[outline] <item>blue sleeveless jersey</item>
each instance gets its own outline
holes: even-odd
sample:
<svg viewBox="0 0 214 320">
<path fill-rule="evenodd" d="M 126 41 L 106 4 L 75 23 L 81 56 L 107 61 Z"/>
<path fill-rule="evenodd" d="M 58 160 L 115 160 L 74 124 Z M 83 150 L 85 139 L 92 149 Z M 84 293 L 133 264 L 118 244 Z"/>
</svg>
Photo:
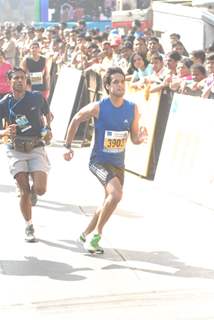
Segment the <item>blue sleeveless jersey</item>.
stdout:
<svg viewBox="0 0 214 320">
<path fill-rule="evenodd" d="M 103 164 L 104 163 L 113 165 L 117 167 L 124 167 L 125 154 L 125 150 L 126 144 L 131 126 L 134 118 L 134 103 L 124 100 L 121 107 L 115 107 L 109 98 L 105 98 L 99 102 L 100 108 L 99 117 L 94 119 L 95 123 L 95 139 L 94 144 L 91 155 L 91 161 L 95 161 Z"/>
</svg>

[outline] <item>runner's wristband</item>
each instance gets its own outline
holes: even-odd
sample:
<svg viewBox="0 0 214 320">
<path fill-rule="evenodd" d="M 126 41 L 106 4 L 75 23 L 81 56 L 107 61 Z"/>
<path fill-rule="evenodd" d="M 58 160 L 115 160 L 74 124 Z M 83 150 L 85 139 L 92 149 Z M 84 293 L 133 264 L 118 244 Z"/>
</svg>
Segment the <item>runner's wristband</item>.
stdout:
<svg viewBox="0 0 214 320">
<path fill-rule="evenodd" d="M 65 148 L 71 150 L 71 144 L 69 143 L 65 143 L 64 146 Z"/>
</svg>

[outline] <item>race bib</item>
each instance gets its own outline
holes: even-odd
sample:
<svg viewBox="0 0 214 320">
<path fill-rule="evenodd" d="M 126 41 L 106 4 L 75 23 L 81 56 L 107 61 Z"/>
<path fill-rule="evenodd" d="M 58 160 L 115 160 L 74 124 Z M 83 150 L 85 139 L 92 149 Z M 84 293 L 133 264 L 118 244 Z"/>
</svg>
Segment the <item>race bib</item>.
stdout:
<svg viewBox="0 0 214 320">
<path fill-rule="evenodd" d="M 30 123 L 25 115 L 19 115 L 17 116 L 15 121 L 19 128 L 21 132 L 24 132 L 30 129 L 32 128 L 30 127 L 32 127 Z"/>
<path fill-rule="evenodd" d="M 104 152 L 115 153 L 117 153 L 124 152 L 128 136 L 128 131 L 105 131 L 104 144 Z"/>
<path fill-rule="evenodd" d="M 41 72 L 32 72 L 34 73 L 30 73 L 30 77 L 32 85 L 36 85 L 43 84 L 43 73 Z"/>
</svg>

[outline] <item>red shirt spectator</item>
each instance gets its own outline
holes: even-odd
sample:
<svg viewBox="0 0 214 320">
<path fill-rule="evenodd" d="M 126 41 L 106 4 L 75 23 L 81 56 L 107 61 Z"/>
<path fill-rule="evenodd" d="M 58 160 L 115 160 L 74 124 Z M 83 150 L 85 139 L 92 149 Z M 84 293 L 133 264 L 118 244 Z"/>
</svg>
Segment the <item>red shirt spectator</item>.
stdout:
<svg viewBox="0 0 214 320">
<path fill-rule="evenodd" d="M 7 72 L 12 69 L 12 65 L 9 62 L 5 61 L 5 57 L 3 52 L 4 51 L 0 50 L 0 97 L 4 96 L 7 93 L 11 92 L 11 88 L 8 82 L 7 77 Z"/>
</svg>

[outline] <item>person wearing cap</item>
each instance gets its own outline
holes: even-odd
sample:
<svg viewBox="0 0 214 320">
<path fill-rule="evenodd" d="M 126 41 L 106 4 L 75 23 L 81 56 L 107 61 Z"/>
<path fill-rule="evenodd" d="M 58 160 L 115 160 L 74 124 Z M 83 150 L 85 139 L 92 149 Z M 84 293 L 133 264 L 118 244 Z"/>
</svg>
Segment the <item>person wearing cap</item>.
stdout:
<svg viewBox="0 0 214 320">
<path fill-rule="evenodd" d="M 116 36 L 112 38 L 111 39 L 110 44 L 113 51 L 113 64 L 114 66 L 118 66 L 119 64 L 120 58 L 121 60 L 120 51 L 123 44 L 123 42 L 122 37 L 118 35 L 119 36 Z"/>
<path fill-rule="evenodd" d="M 118 62 L 118 66 L 122 68 L 123 72 L 127 75 L 128 73 L 128 69 L 130 65 L 131 59 L 131 57 L 133 53 L 133 46 L 132 42 L 128 41 L 126 41 L 121 48 L 120 53 L 121 58 L 120 58 Z"/>
<path fill-rule="evenodd" d="M 118 54 L 120 51 L 121 45 L 122 47 L 122 41 L 123 43 L 121 36 L 116 36 L 112 38 L 110 42 L 112 49 L 113 47 L 114 54 Z"/>
</svg>

